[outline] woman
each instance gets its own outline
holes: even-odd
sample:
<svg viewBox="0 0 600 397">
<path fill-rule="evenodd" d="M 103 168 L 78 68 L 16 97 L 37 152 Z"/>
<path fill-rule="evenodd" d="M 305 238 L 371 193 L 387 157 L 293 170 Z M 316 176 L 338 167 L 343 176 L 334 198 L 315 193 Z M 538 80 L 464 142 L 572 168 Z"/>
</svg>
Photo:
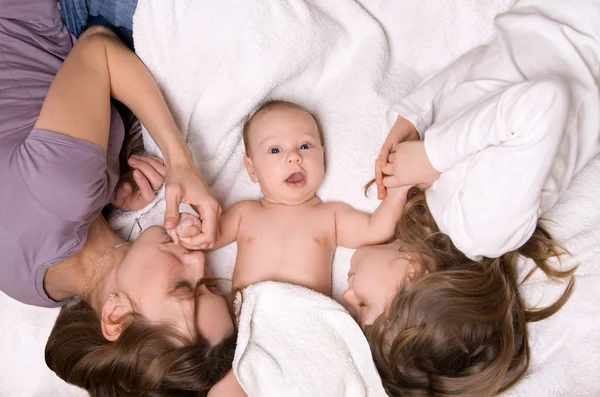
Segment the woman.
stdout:
<svg viewBox="0 0 600 397">
<path fill-rule="evenodd" d="M 168 206 L 164 225 L 174 227 L 178 221 L 178 206 L 182 199 L 197 206 L 205 220 L 206 240 L 214 239 L 216 219 L 221 209 L 197 170 L 154 81 L 139 59 L 105 28 L 91 28 L 73 47 L 70 35 L 63 25 L 55 2 L 1 0 L 0 5 L 0 173 L 1 180 L 0 243 L 3 259 L 0 289 L 17 300 L 34 305 L 52 307 L 64 305 L 71 298 L 80 296 L 80 303 L 61 312 L 46 348 L 46 363 L 64 379 L 88 389 L 94 395 L 171 395 L 178 389 L 193 393 L 207 389 L 230 372 L 235 340 L 231 319 L 213 315 L 227 310 L 224 299 L 195 283 L 206 276 L 203 253 L 191 253 L 171 242 L 164 228 L 149 228 L 133 245 L 122 240 L 108 227 L 100 212 L 111 201 L 125 209 L 139 208 L 150 202 L 165 177 Z M 138 190 L 126 185 L 115 195 L 119 166 L 118 157 L 124 134 L 122 119 L 110 102 L 111 96 L 126 105 L 139 117 L 159 146 L 165 158 L 164 165 L 154 159 L 137 157 L 130 160 Z M 195 294 L 202 294 L 195 306 Z"/>
<path fill-rule="evenodd" d="M 600 151 L 599 91 L 600 73 L 600 7 L 596 1 L 580 0 L 569 3 L 569 9 L 560 1 L 521 0 L 508 12 L 496 17 L 496 37 L 489 45 L 475 49 L 426 81 L 394 108 L 398 117 L 376 163 L 376 178 L 381 198 L 386 187 L 417 186 L 427 191 L 412 190 L 397 231 L 396 240 L 388 245 L 359 249 L 353 256 L 348 289 L 344 296 L 363 324 L 386 389 L 391 395 L 488 396 L 505 390 L 519 380 L 527 368 L 529 357 L 526 322 L 544 319 L 557 311 L 567 300 L 573 289 L 573 270 L 559 271 L 551 268 L 548 261 L 563 252 L 538 223 L 540 215 L 551 207 L 566 190 L 572 178 Z M 531 259 L 550 278 L 571 278 L 562 296 L 547 309 L 529 310 L 520 297 L 516 268 L 520 254 Z"/>
</svg>

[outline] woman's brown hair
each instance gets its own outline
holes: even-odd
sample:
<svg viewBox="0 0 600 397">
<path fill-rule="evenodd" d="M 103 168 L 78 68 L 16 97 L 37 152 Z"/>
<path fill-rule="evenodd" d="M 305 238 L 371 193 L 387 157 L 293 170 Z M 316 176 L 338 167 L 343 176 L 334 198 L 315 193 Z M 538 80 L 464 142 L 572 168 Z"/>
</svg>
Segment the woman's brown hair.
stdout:
<svg viewBox="0 0 600 397">
<path fill-rule="evenodd" d="M 128 397 L 137 396 L 160 397 L 206 396 L 209 389 L 222 379 L 232 366 L 236 343 L 235 332 L 214 346 L 198 332 L 194 340 L 187 340 L 169 327 L 150 324 L 140 315 L 133 315 L 127 319 L 128 325 L 115 342 L 109 342 L 102 334 L 99 315 L 85 302 L 81 301 L 73 306 L 62 308 L 46 345 L 45 356 L 47 366 L 65 381 L 87 389 L 92 397 Z"/>
<path fill-rule="evenodd" d="M 397 228 L 395 237 L 406 243 L 422 263 L 435 263 L 435 270 L 419 278 L 407 281 L 382 315 L 371 325 L 364 329 L 386 391 L 392 396 L 490 396 L 506 390 L 516 383 L 526 371 L 530 358 L 526 323 L 544 319 L 554 314 L 566 303 L 573 291 L 575 268 L 564 271 L 553 269 L 548 261 L 565 252 L 540 225 L 525 245 L 498 258 L 486 258 L 478 262 L 470 260 L 455 247 L 448 236 L 440 232 L 427 206 L 424 193 L 415 187 L 408 192 L 407 203 Z M 516 266 L 520 256 L 531 259 L 535 265 L 524 281 L 538 268 L 552 279 L 569 278 L 568 285 L 560 298 L 550 306 L 540 309 L 527 308 L 521 296 Z"/>
</svg>

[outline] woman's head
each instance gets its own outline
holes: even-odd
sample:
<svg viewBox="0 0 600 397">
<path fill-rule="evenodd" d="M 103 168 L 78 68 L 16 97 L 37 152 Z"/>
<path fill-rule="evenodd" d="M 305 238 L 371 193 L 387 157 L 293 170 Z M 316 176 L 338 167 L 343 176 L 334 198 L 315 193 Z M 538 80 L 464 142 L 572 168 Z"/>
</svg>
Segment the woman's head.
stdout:
<svg viewBox="0 0 600 397">
<path fill-rule="evenodd" d="M 209 291 L 203 284 L 198 291 L 200 293 L 196 300 L 195 287 L 198 281 L 212 276 L 205 264 L 205 255 L 199 251 L 189 251 L 179 244 L 175 244 L 163 228 L 154 226 L 146 229 L 131 246 L 123 259 L 115 268 L 114 272 L 105 278 L 98 289 L 100 302 L 93 306 L 98 308 L 104 336 L 110 340 L 115 340 L 120 334 L 122 326 L 121 318 L 132 313 L 142 316 L 149 324 L 168 325 L 180 334 L 189 338 L 193 337 L 196 327 L 210 340 L 214 342 L 234 328 L 224 298 Z M 194 312 L 197 307 L 199 319 L 195 318 Z M 115 295 L 114 299 L 106 299 L 111 295 Z"/>
<path fill-rule="evenodd" d="M 398 241 L 380 247 L 369 247 L 358 250 L 352 260 L 350 288 L 344 295 L 355 308 L 358 303 L 365 303 L 357 310 L 372 349 L 374 359 L 387 391 L 393 395 L 446 395 L 477 396 L 492 395 L 511 386 L 525 371 L 529 361 L 526 322 L 539 320 L 555 313 L 566 301 L 572 291 L 573 282 L 572 278 L 562 297 L 548 308 L 536 311 L 528 310 L 520 297 L 515 263 L 521 254 L 532 259 L 538 267 L 551 277 L 569 277 L 573 271 L 562 272 L 551 269 L 546 261 L 562 251 L 540 227 L 525 245 L 516 252 L 509 253 L 499 258 L 474 262 L 458 251 L 447 236 L 440 233 L 428 210 L 424 196 L 418 189 L 409 191 L 408 202 L 397 230 Z M 378 276 L 377 280 L 368 279 L 369 266 Z M 372 288 L 375 281 L 381 284 L 383 288 Z"/>
<path fill-rule="evenodd" d="M 169 326 L 151 324 L 137 314 L 127 319 L 128 325 L 117 339 L 112 342 L 103 337 L 98 314 L 88 305 L 82 301 L 71 307 L 63 308 L 51 333 L 46 346 L 45 357 L 47 365 L 63 380 L 87 389 L 93 397 L 157 396 L 197 396 L 199 392 L 206 392 L 231 369 L 236 343 L 236 335 L 233 331 L 217 343 L 212 343 L 198 333 L 194 338 L 188 339 Z"/>
<path fill-rule="evenodd" d="M 223 377 L 231 368 L 236 339 L 233 323 L 226 300 L 201 280 L 210 277 L 202 253 L 192 253 L 172 243 L 162 228 L 150 228 L 130 247 L 122 261 L 95 284 L 96 291 L 90 289 L 92 306 L 83 301 L 62 310 L 52 331 L 46 346 L 46 362 L 62 379 L 88 389 L 93 396 L 165 396 L 194 395 L 198 391 L 206 391 Z"/>
</svg>

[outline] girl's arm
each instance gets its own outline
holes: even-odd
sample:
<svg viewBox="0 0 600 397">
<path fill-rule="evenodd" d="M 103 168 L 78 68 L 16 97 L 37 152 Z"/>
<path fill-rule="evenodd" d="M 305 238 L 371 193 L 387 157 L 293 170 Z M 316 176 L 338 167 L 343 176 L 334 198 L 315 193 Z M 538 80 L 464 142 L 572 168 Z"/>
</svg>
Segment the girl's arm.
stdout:
<svg viewBox="0 0 600 397">
<path fill-rule="evenodd" d="M 572 105 L 568 89 L 560 81 L 548 80 L 527 82 L 513 86 L 468 112 L 440 127 L 435 126 L 428 131 L 425 141 L 425 149 L 434 166 L 441 171 L 446 171 L 427 192 L 427 203 L 441 231 L 449 235 L 456 247 L 469 257 L 476 260 L 482 257 L 497 257 L 518 248 L 528 240 L 535 228 L 540 215 L 541 202 L 553 196 L 559 188 L 560 178 L 552 176 L 557 164 L 565 164 L 573 160 L 558 152 L 565 137 Z"/>
<path fill-rule="evenodd" d="M 421 82 L 410 94 L 405 97 L 398 103 L 392 106 L 392 114 L 398 118 L 403 118 L 410 122 L 416 129 L 422 140 L 424 132 L 434 123 L 434 110 L 440 97 L 454 89 L 457 85 L 463 82 L 469 69 L 481 51 L 482 47 L 477 47 L 462 56 L 440 71 L 430 76 Z"/>
<path fill-rule="evenodd" d="M 422 139 L 425 132 L 434 122 L 434 110 L 438 105 L 439 99 L 463 81 L 469 69 L 481 51 L 481 46 L 467 53 L 441 71 L 431 76 L 418 85 L 409 95 L 393 106 L 390 112 L 394 118 L 395 122 L 386 139 L 381 149 L 375 165 L 375 176 L 379 199 L 383 199 L 387 195 L 383 182 L 384 173 L 382 169 L 388 165 L 388 157 L 395 149 L 397 144 L 407 141 Z"/>
</svg>

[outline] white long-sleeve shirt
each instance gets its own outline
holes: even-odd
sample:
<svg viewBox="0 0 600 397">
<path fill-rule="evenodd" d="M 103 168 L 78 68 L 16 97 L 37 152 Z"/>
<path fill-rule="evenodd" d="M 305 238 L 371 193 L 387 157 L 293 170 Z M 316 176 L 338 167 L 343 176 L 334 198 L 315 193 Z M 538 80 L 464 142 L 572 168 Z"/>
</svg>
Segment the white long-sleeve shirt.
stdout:
<svg viewBox="0 0 600 397">
<path fill-rule="evenodd" d="M 495 19 L 496 37 L 488 45 L 474 49 L 440 72 L 427 79 L 392 109 L 394 116 L 401 115 L 413 123 L 424 140 L 427 154 L 432 164 L 442 175 L 426 192 L 428 205 L 441 231 L 449 235 L 455 245 L 470 258 L 496 257 L 520 247 L 530 238 L 541 214 L 552 206 L 564 192 L 572 179 L 600 150 L 600 98 L 598 87 L 600 80 L 600 0 L 520 0 L 510 10 Z"/>
</svg>

